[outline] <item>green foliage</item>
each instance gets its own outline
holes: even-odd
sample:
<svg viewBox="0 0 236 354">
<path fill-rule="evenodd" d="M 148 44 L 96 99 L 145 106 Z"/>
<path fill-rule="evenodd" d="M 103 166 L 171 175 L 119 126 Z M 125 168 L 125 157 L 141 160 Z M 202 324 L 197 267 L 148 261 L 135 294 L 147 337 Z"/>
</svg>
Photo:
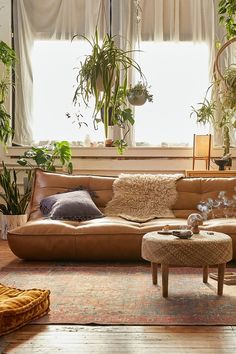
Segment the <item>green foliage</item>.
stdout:
<svg viewBox="0 0 236 354">
<path fill-rule="evenodd" d="M 15 169 L 9 170 L 2 161 L 3 170 L 0 174 L 0 185 L 2 188 L 4 193 L 0 192 L 0 196 L 5 202 L 5 204 L 0 204 L 0 212 L 6 215 L 18 215 L 25 214 L 29 201 L 31 193 L 31 179 L 32 175 L 30 170 L 28 176 L 26 189 L 23 195 L 21 195 L 19 189 L 17 181 L 17 173 Z"/>
<path fill-rule="evenodd" d="M 78 84 L 75 91 L 73 99 L 74 104 L 79 106 L 82 102 L 87 106 L 92 95 L 95 99 L 94 111 L 93 115 L 95 123 L 96 123 L 102 120 L 97 117 L 103 107 L 104 115 L 103 122 L 104 124 L 105 138 L 107 138 L 109 122 L 109 111 L 112 106 L 112 118 L 113 124 L 123 125 L 125 121 L 131 122 L 133 119 L 129 111 L 121 109 L 121 102 L 126 105 L 125 101 L 127 88 L 128 73 L 131 68 L 137 71 L 142 79 L 144 75 L 139 65 L 131 56 L 134 51 L 133 50 L 127 51 L 121 49 L 115 44 L 116 36 L 105 35 L 101 43 L 100 43 L 97 30 L 96 29 L 95 35 L 91 40 L 84 36 L 79 36 L 83 39 L 89 43 L 92 49 L 92 53 L 86 56 L 85 61 L 80 63 L 80 69 L 76 78 Z M 77 35 L 72 38 L 73 41 L 77 37 Z"/>
<path fill-rule="evenodd" d="M 197 123 L 200 123 L 204 125 L 208 123 L 210 123 L 208 124 L 214 123 L 214 115 L 216 106 L 215 102 L 211 102 L 209 101 L 205 98 L 203 102 L 198 103 L 199 108 L 196 108 L 192 106 L 191 105 L 192 111 L 190 115 L 190 116 L 194 115 L 196 117 L 197 121 Z"/>
<path fill-rule="evenodd" d="M 55 142 L 52 144 L 40 147 L 31 147 L 31 149 L 26 151 L 22 157 L 17 161 L 21 166 L 27 166 L 33 168 L 36 166 L 46 171 L 52 172 L 56 171 L 55 163 L 59 160 L 62 166 L 66 166 L 68 173 L 72 174 L 73 170 L 73 166 L 71 161 L 71 149 L 70 144 L 66 141 L 59 142 Z M 32 159 L 35 163 L 35 165 L 31 163 Z"/>
<path fill-rule="evenodd" d="M 148 101 L 149 102 L 153 102 L 153 96 L 154 95 L 150 94 L 149 89 L 151 87 L 149 87 L 145 84 L 140 81 L 136 84 L 137 85 L 131 86 L 127 91 L 127 96 L 131 95 L 136 96 L 144 95 L 144 96 Z"/>
<path fill-rule="evenodd" d="M 7 144 L 8 140 L 13 134 L 13 132 L 11 126 L 11 118 L 9 114 L 7 113 L 4 105 L 0 103 L 0 142 L 1 142 L 5 145 Z"/>
<path fill-rule="evenodd" d="M 236 25 L 235 21 L 236 9 L 236 1 L 234 0 L 220 0 L 218 6 L 219 23 L 223 25 L 225 27 L 226 31 L 226 39 L 230 39 L 236 36 Z"/>
<path fill-rule="evenodd" d="M 16 61 L 16 55 L 14 50 L 8 46 L 5 42 L 1 41 L 0 42 L 0 60 L 5 66 L 9 71 L 11 67 L 13 67 Z"/>
<path fill-rule="evenodd" d="M 3 68 L 0 79 L 0 142 L 6 145 L 9 139 L 9 138 L 13 136 L 13 131 L 11 127 L 11 117 L 7 112 L 5 107 L 5 103 L 8 93 L 9 88 L 12 84 L 10 80 L 10 69 L 13 68 L 16 61 L 16 56 L 15 51 L 11 48 L 4 42 L 0 40 L 0 61 L 3 64 Z"/>
</svg>

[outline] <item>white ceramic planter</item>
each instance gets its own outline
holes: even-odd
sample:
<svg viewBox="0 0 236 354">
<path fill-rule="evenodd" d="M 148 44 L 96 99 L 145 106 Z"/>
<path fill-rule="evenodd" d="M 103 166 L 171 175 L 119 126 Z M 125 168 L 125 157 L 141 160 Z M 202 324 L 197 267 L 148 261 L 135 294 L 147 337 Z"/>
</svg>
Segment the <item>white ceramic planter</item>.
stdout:
<svg viewBox="0 0 236 354">
<path fill-rule="evenodd" d="M 11 230 L 17 227 L 22 225 L 27 222 L 27 214 L 19 215 L 3 215 L 2 213 L 1 218 L 1 235 L 2 239 L 7 240 L 7 234 L 8 230 Z"/>
</svg>

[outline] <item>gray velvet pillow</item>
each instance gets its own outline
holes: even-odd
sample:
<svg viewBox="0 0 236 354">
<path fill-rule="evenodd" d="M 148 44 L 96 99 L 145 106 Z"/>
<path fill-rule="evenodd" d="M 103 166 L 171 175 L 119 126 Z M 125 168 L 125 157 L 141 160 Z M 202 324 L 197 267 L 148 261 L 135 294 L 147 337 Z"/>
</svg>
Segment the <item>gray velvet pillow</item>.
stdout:
<svg viewBox="0 0 236 354">
<path fill-rule="evenodd" d="M 40 209 L 43 215 L 50 217 L 52 219 L 57 219 L 74 220 L 81 221 L 86 220 L 103 217 L 103 215 L 97 207 L 91 198 L 90 193 L 86 190 L 78 190 L 75 191 L 57 194 L 49 196 L 43 199 L 40 203 Z"/>
</svg>

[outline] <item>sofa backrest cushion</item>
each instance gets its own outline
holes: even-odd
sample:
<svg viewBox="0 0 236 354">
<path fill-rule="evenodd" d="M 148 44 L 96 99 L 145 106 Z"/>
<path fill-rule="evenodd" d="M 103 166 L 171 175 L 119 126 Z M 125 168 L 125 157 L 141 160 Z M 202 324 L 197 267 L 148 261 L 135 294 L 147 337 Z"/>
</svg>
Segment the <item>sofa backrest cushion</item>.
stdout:
<svg viewBox="0 0 236 354">
<path fill-rule="evenodd" d="M 39 169 L 36 169 L 34 182 L 30 206 L 30 219 L 35 219 L 43 216 L 40 210 L 40 201 L 47 196 L 77 188 L 81 186 L 89 191 L 94 193 L 93 201 L 102 212 L 103 212 L 106 205 L 112 198 L 113 192 L 112 186 L 116 177 L 97 176 L 77 175 L 70 175 L 45 172 Z M 216 199 L 220 191 L 226 191 L 227 198 L 231 198 L 236 191 L 236 178 L 196 178 L 188 177 L 180 179 L 176 183 L 176 188 L 178 192 L 178 197 L 173 209 L 174 215 L 177 217 L 186 218 L 190 214 L 197 211 L 197 205 L 202 201 L 207 201 L 208 198 Z"/>
<path fill-rule="evenodd" d="M 42 199 L 54 194 L 66 192 L 69 190 L 79 188 L 77 187 L 82 187 L 90 192 L 91 192 L 92 198 L 94 202 L 102 212 L 107 203 L 112 197 L 112 188 L 113 182 L 115 178 L 111 177 L 90 176 L 82 175 L 70 175 L 55 173 L 51 173 L 36 169 L 32 192 L 30 207 L 30 212 L 29 219 L 36 219 L 42 217 L 42 214 L 40 210 L 40 203 Z"/>
<path fill-rule="evenodd" d="M 228 198 L 232 198 L 233 195 L 236 194 L 236 178 L 197 178 L 187 177 L 177 181 L 177 185 L 178 197 L 176 202 L 173 207 L 173 211 L 176 217 L 186 217 L 190 214 L 194 212 L 198 212 L 197 205 L 202 201 L 207 201 L 208 198 L 217 199 L 220 191 L 225 191 Z M 222 216 L 224 216 L 222 209 L 218 214 L 219 217 L 222 212 Z"/>
</svg>

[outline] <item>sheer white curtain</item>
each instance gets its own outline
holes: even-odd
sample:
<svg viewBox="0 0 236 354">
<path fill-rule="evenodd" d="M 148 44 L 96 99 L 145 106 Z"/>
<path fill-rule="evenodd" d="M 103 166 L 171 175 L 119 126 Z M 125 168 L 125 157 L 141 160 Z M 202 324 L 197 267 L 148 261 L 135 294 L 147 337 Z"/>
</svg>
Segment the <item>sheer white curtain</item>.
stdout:
<svg viewBox="0 0 236 354">
<path fill-rule="evenodd" d="M 94 34 L 96 25 L 98 25 L 101 36 L 108 32 L 109 20 L 109 13 L 108 8 L 109 0 L 42 0 L 38 1 L 32 0 L 13 0 L 13 6 L 15 37 L 15 46 L 19 59 L 17 67 L 15 122 L 15 130 L 14 143 L 25 145 L 31 145 L 33 140 L 32 125 L 33 80 L 32 63 L 32 53 L 34 41 L 38 39 L 65 40 L 70 40 L 74 34 L 83 34 L 87 36 Z"/>
<path fill-rule="evenodd" d="M 174 42 L 183 41 L 192 41 L 196 43 L 206 42 L 209 48 L 209 80 L 211 80 L 215 54 L 215 29 L 216 31 L 215 8 L 216 5 L 214 0 L 140 0 L 136 1 L 130 0 L 113 0 L 113 18 L 119 13 L 119 20 L 113 21 L 113 33 L 119 33 L 122 38 L 127 38 L 128 40 L 121 40 L 121 44 L 125 48 L 129 47 L 136 48 L 139 41 L 170 41 Z M 130 145 L 135 145 L 134 138 L 134 131 L 135 127 L 133 126 L 131 132 L 129 142 Z M 137 23 L 137 15 L 141 17 L 141 21 Z M 137 12 L 137 4 L 140 6 L 141 10 Z"/>
</svg>

